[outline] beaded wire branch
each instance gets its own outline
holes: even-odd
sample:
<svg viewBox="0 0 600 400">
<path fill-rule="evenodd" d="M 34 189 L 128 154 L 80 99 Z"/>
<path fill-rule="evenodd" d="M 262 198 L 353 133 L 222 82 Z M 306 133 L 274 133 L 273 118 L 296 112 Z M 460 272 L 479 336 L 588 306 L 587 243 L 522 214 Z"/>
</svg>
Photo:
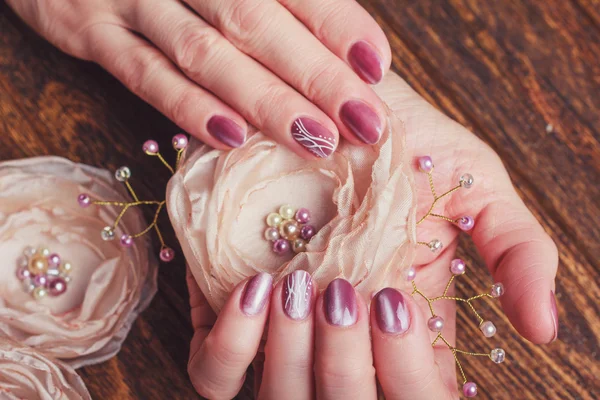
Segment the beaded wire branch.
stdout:
<svg viewBox="0 0 600 400">
<path fill-rule="evenodd" d="M 479 353 L 466 351 L 451 345 L 442 333 L 444 322 L 443 318 L 436 314 L 433 305 L 436 301 L 447 300 L 461 302 L 467 304 L 478 320 L 480 330 L 487 339 L 496 334 L 496 326 L 490 321 L 486 320 L 478 313 L 473 304 L 475 300 L 486 298 L 498 298 L 505 292 L 502 283 L 495 283 L 488 292 L 467 298 L 449 296 L 448 292 L 456 277 L 463 275 L 466 271 L 466 266 L 464 261 L 460 259 L 453 259 L 450 265 L 451 276 L 442 294 L 435 297 L 428 297 L 417 286 L 415 281 L 416 271 L 414 267 L 410 267 L 406 274 L 407 279 L 411 281 L 413 289 L 412 295 L 419 295 L 427 302 L 432 316 L 428 321 L 428 328 L 437 335 L 433 341 L 432 347 L 441 342 L 447 346 L 453 354 L 455 360 L 461 375 L 463 383 L 463 393 L 465 397 L 475 397 L 477 393 L 477 385 L 473 382 L 468 381 L 458 355 L 487 357 L 496 364 L 503 363 L 506 355 L 504 349 L 496 348 L 487 353 Z M 454 224 L 464 231 L 470 231 L 474 225 L 474 219 L 470 216 L 463 216 L 455 219 L 432 212 L 441 199 L 462 188 L 469 189 L 474 183 L 474 177 L 467 173 L 461 176 L 458 185 L 438 196 L 433 183 L 432 173 L 434 168 L 432 160 L 428 155 L 418 159 L 419 169 L 423 172 L 427 173 L 431 192 L 434 200 L 426 214 L 418 220 L 417 226 L 430 217 L 444 220 Z M 439 239 L 434 239 L 429 242 L 418 242 L 419 245 L 427 246 L 432 252 L 437 253 L 443 248 L 443 244 Z"/>
<path fill-rule="evenodd" d="M 130 202 L 93 200 L 88 194 L 83 193 L 78 196 L 78 202 L 81 207 L 85 208 L 91 205 L 117 207 L 121 207 L 121 210 L 113 224 L 102 229 L 101 234 L 102 239 L 106 241 L 111 241 L 115 239 L 116 235 L 115 231 L 128 210 L 134 207 L 143 206 L 154 206 L 156 209 L 152 222 L 142 231 L 131 235 L 124 233 L 120 238 L 120 244 L 124 247 L 132 247 L 134 239 L 144 236 L 153 229 L 156 233 L 161 245 L 159 256 L 163 262 L 169 262 L 173 260 L 175 255 L 174 250 L 166 245 L 162 234 L 158 224 L 158 219 L 161 212 L 165 207 L 166 200 L 140 200 L 135 191 L 129 182 L 131 175 L 131 170 L 126 166 L 118 168 L 115 174 L 115 178 L 119 181 L 124 183 L 133 200 Z M 146 141 L 143 146 L 143 151 L 150 156 L 157 157 L 166 168 L 173 174 L 178 169 L 182 154 L 188 144 L 188 140 L 186 136 L 182 134 L 178 134 L 173 137 L 172 144 L 177 153 L 175 167 L 172 167 L 159 152 L 159 146 L 157 142 L 153 140 Z"/>
</svg>

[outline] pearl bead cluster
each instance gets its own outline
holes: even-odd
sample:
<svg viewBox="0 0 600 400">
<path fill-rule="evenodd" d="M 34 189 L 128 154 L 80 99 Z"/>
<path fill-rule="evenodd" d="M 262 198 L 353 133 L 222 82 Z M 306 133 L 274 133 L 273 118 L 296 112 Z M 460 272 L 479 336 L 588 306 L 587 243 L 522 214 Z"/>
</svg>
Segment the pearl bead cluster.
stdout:
<svg viewBox="0 0 600 400">
<path fill-rule="evenodd" d="M 119 242 L 123 247 L 128 248 L 132 247 L 135 238 L 142 236 L 153 228 L 157 231 L 161 245 L 159 256 L 163 262 L 169 262 L 173 260 L 175 256 L 174 250 L 165 244 L 157 224 L 158 216 L 161 210 L 165 208 L 166 201 L 140 201 L 129 182 L 132 175 L 130 168 L 125 165 L 117 169 L 114 176 L 116 180 L 125 184 L 128 190 L 135 201 L 129 203 L 114 201 L 94 201 L 89 194 L 83 193 L 79 195 L 77 200 L 80 207 L 86 208 L 93 204 L 107 206 L 118 206 L 123 207 L 113 226 L 107 226 L 102 229 L 100 233 L 102 240 L 107 241 L 112 241 L 116 239 L 116 227 L 127 210 L 132 207 L 143 205 L 153 205 L 157 207 L 154 219 L 150 226 L 140 233 L 135 235 L 123 234 L 119 237 Z M 172 139 L 171 143 L 173 147 L 177 152 L 177 161 L 174 169 L 160 154 L 158 142 L 152 140 L 148 140 L 143 144 L 142 149 L 147 155 L 156 157 L 168 168 L 171 173 L 174 173 L 178 166 L 182 153 L 188 145 L 188 138 L 183 134 L 177 134 Z"/>
<path fill-rule="evenodd" d="M 66 292 L 68 284 L 71 280 L 72 264 L 68 262 L 64 262 L 58 254 L 52 253 L 46 248 L 40 248 L 26 247 L 22 254 L 17 260 L 17 265 L 16 276 L 22 283 L 23 290 L 31 295 L 37 300 L 42 299 L 49 295 L 54 297 L 59 296 Z"/>
<path fill-rule="evenodd" d="M 305 252 L 307 244 L 316 233 L 315 227 L 309 224 L 311 217 L 310 211 L 304 207 L 296 210 L 290 205 L 282 205 L 277 213 L 272 213 L 267 216 L 266 221 L 268 226 L 264 233 L 264 238 L 272 243 L 272 250 L 277 254 L 282 255 L 287 253 L 291 250 L 295 253 Z"/>
</svg>

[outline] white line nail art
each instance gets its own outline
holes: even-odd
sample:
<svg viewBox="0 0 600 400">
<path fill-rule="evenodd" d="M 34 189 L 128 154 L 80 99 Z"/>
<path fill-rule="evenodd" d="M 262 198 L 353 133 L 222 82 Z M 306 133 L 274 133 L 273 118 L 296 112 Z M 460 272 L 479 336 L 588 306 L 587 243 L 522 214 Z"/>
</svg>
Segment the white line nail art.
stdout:
<svg viewBox="0 0 600 400">
<path fill-rule="evenodd" d="M 293 124 L 292 137 L 314 155 L 321 158 L 325 158 L 332 154 L 335 149 L 335 140 L 333 137 L 329 137 L 322 135 L 316 135 L 308 131 L 299 117 Z"/>
</svg>

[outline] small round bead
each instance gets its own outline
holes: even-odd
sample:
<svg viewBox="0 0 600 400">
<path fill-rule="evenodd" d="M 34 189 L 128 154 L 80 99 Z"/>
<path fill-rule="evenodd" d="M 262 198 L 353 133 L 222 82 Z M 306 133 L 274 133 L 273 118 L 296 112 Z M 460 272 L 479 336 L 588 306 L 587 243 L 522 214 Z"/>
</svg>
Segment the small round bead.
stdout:
<svg viewBox="0 0 600 400">
<path fill-rule="evenodd" d="M 468 173 L 464 173 L 460 178 L 460 180 L 459 182 L 461 186 L 467 189 L 471 188 L 472 187 L 474 183 L 474 179 L 472 175 Z"/>
<path fill-rule="evenodd" d="M 30 272 L 32 275 L 45 274 L 48 268 L 48 262 L 46 258 L 40 255 L 36 255 L 30 259 L 28 268 Z"/>
<path fill-rule="evenodd" d="M 42 255 L 42 256 L 48 258 L 50 254 L 50 250 L 47 248 L 42 248 L 38 250 L 38 253 Z"/>
<path fill-rule="evenodd" d="M 156 155 L 159 151 L 159 146 L 157 142 L 153 140 L 147 140 L 143 145 L 143 150 L 146 154 L 151 155 Z"/>
<path fill-rule="evenodd" d="M 436 316 L 432 316 L 428 321 L 428 328 L 433 332 L 441 332 L 444 326 L 444 321 L 442 317 Z"/>
<path fill-rule="evenodd" d="M 71 277 L 69 276 L 61 276 L 64 280 L 65 282 L 69 283 L 71 281 Z"/>
<path fill-rule="evenodd" d="M 433 239 L 433 240 L 429 242 L 428 246 L 433 253 L 437 253 L 438 252 L 443 248 L 443 244 L 440 240 L 436 239 Z"/>
<path fill-rule="evenodd" d="M 50 266 L 53 267 L 59 266 L 61 262 L 61 259 L 59 255 L 55 253 L 54 253 L 49 256 L 48 257 L 48 261 Z"/>
<path fill-rule="evenodd" d="M 20 268 L 27 268 L 29 261 L 27 257 L 23 256 L 22 256 L 17 259 L 17 266 Z"/>
<path fill-rule="evenodd" d="M 175 150 L 181 150 L 187 147 L 188 143 L 188 139 L 186 135 L 182 134 L 176 134 L 172 139 L 172 144 Z"/>
<path fill-rule="evenodd" d="M 277 213 L 270 213 L 267 217 L 266 221 L 268 226 L 273 227 L 278 227 L 283 221 L 283 219 L 281 215 Z"/>
<path fill-rule="evenodd" d="M 501 348 L 496 348 L 490 351 L 490 359 L 495 363 L 499 364 L 505 361 L 506 354 L 504 350 Z"/>
<path fill-rule="evenodd" d="M 306 225 L 301 228 L 300 237 L 308 242 L 316 233 L 316 230 L 314 226 L 310 225 Z"/>
<path fill-rule="evenodd" d="M 120 241 L 121 246 L 128 248 L 132 246 L 133 244 L 133 238 L 129 235 L 127 234 L 125 234 L 121 236 Z"/>
<path fill-rule="evenodd" d="M 450 264 L 450 270 L 453 275 L 461 275 L 465 273 L 466 271 L 466 267 L 465 262 L 461 259 L 456 258 L 458 259 L 453 259 Z"/>
<path fill-rule="evenodd" d="M 288 240 L 282 239 L 278 239 L 273 243 L 273 247 L 272 248 L 275 253 L 280 255 L 286 253 L 290 250 L 290 243 Z"/>
<path fill-rule="evenodd" d="M 302 239 L 295 239 L 292 243 L 292 248 L 295 253 L 305 252 L 306 250 L 306 242 Z"/>
<path fill-rule="evenodd" d="M 277 228 L 271 227 L 270 227 L 266 229 L 264 235 L 265 239 L 269 241 L 275 241 L 279 239 L 280 238 L 280 234 Z"/>
<path fill-rule="evenodd" d="M 159 254 L 160 258 L 163 262 L 169 262 L 173 260 L 175 256 L 175 253 L 173 249 L 167 247 L 162 249 L 161 250 Z"/>
<path fill-rule="evenodd" d="M 433 169 L 434 166 L 432 160 L 430 156 L 421 156 L 423 157 L 419 157 L 418 162 L 420 170 L 426 173 L 430 173 Z"/>
<path fill-rule="evenodd" d="M 279 210 L 279 214 L 285 219 L 290 219 L 294 218 L 295 213 L 295 209 L 292 206 L 288 205 L 282 205 Z"/>
<path fill-rule="evenodd" d="M 280 236 L 290 241 L 295 239 L 299 236 L 300 232 L 300 228 L 297 222 L 293 220 L 286 220 L 280 225 L 279 230 Z"/>
<path fill-rule="evenodd" d="M 505 286 L 501 283 L 499 282 L 494 284 L 493 284 L 490 290 L 490 295 L 495 298 L 497 298 L 503 295 L 505 290 L 504 287 Z"/>
<path fill-rule="evenodd" d="M 124 182 L 128 181 L 131 177 L 131 171 L 127 166 L 123 166 L 116 170 L 115 174 L 115 178 L 120 182 Z"/>
<path fill-rule="evenodd" d="M 48 277 L 46 275 L 38 274 L 40 275 L 36 275 L 33 279 L 33 282 L 36 287 L 43 287 L 47 285 L 48 281 Z"/>
<path fill-rule="evenodd" d="M 34 248 L 30 246 L 28 246 L 24 249 L 23 254 L 26 257 L 31 257 L 36 254 L 37 250 Z"/>
<path fill-rule="evenodd" d="M 25 267 L 19 267 L 16 272 L 16 275 L 19 280 L 24 280 L 27 278 L 31 277 L 31 272 Z"/>
<path fill-rule="evenodd" d="M 51 278 L 52 277 L 59 276 L 60 274 L 60 270 L 55 268 L 50 268 L 46 273 L 47 276 Z"/>
<path fill-rule="evenodd" d="M 33 279 L 27 278 L 22 281 L 22 285 L 23 289 L 26 293 L 31 293 L 35 288 L 35 287 L 32 280 Z"/>
<path fill-rule="evenodd" d="M 311 221 L 310 220 L 311 216 L 309 210 L 305 208 L 301 208 L 296 212 L 295 217 L 296 221 L 302 224 L 306 224 Z"/>
<path fill-rule="evenodd" d="M 47 296 L 47 290 L 43 287 L 36 287 L 33 291 L 33 297 L 37 300 L 39 300 Z"/>
<path fill-rule="evenodd" d="M 56 278 L 55 278 L 48 283 L 48 291 L 51 296 L 57 296 L 63 294 L 67 289 L 67 284 L 66 280 L 60 277 Z"/>
<path fill-rule="evenodd" d="M 408 269 L 404 271 L 404 276 L 407 281 L 412 281 L 415 279 L 416 275 L 416 269 L 415 267 L 411 265 Z"/>
<path fill-rule="evenodd" d="M 458 219 L 457 224 L 460 229 L 464 231 L 468 231 L 472 229 L 474 225 L 474 219 L 470 216 L 463 216 Z"/>
<path fill-rule="evenodd" d="M 110 241 L 114 240 L 115 236 L 115 233 L 112 227 L 108 226 L 106 226 L 101 232 L 101 236 L 102 240 L 106 241 Z"/>
<path fill-rule="evenodd" d="M 89 207 L 90 206 L 92 201 L 89 195 L 83 193 L 79 195 L 77 200 L 80 207 L 85 208 Z"/>
<path fill-rule="evenodd" d="M 68 274 L 72 271 L 73 267 L 71 263 L 69 262 L 64 262 L 59 268 L 60 273 L 64 274 Z"/>
<path fill-rule="evenodd" d="M 476 397 L 477 393 L 477 385 L 473 382 L 466 382 L 463 386 L 463 395 L 468 398 Z"/>
<path fill-rule="evenodd" d="M 485 337 L 488 338 L 493 337 L 496 333 L 496 328 L 494 324 L 490 321 L 483 321 L 479 327 L 479 328 Z"/>
</svg>

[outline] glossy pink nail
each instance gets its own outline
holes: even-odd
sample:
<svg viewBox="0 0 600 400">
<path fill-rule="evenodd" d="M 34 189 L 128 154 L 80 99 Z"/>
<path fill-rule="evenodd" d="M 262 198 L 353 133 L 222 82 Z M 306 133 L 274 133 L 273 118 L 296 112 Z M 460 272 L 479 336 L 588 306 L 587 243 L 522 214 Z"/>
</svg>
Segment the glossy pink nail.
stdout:
<svg viewBox="0 0 600 400">
<path fill-rule="evenodd" d="M 211 117 L 207 124 L 207 130 L 211 136 L 230 147 L 236 148 L 241 146 L 246 141 L 246 131 L 231 119 L 217 115 L 212 117 Z"/>
<path fill-rule="evenodd" d="M 392 334 L 400 334 L 407 331 L 410 325 L 410 316 L 408 307 L 404 297 L 401 292 L 392 288 L 385 288 L 378 293 L 375 297 L 376 321 L 381 331 Z"/>
<path fill-rule="evenodd" d="M 244 290 L 241 300 L 241 308 L 244 313 L 251 316 L 258 314 L 263 311 L 271 293 L 273 279 L 271 275 L 266 273 L 259 273 L 249 280 Z"/>
<path fill-rule="evenodd" d="M 378 83 L 383 78 L 383 63 L 379 55 L 371 45 L 364 41 L 359 41 L 352 46 L 348 54 L 348 62 L 357 74 L 366 82 L 372 84 Z"/>
<path fill-rule="evenodd" d="M 333 325 L 346 327 L 353 325 L 357 322 L 357 304 L 356 295 L 353 286 L 346 280 L 339 278 L 332 281 L 328 286 L 325 292 L 324 297 L 325 316 L 328 322 Z"/>
<path fill-rule="evenodd" d="M 550 341 L 553 342 L 557 339 L 558 335 L 558 327 L 559 329 L 558 320 L 558 313 L 556 299 L 554 291 L 551 291 L 551 313 L 553 321 L 554 327 L 554 334 L 553 339 Z"/>
<path fill-rule="evenodd" d="M 304 320 L 310 313 L 313 300 L 313 282 L 309 273 L 303 270 L 297 270 L 287 275 L 283 283 L 282 298 L 282 304 L 285 314 L 292 319 L 297 320 Z"/>
<path fill-rule="evenodd" d="M 314 155 L 320 158 L 327 158 L 333 153 L 336 147 L 336 140 L 335 135 L 313 119 L 303 117 L 295 120 L 291 129 L 292 137 L 307 150 Z"/>
<path fill-rule="evenodd" d="M 382 124 L 376 112 L 369 106 L 365 103 L 360 101 L 352 100 L 343 104 L 340 111 L 340 117 L 345 126 L 359 139 L 366 144 L 375 144 L 380 140 L 382 132 Z"/>
</svg>

